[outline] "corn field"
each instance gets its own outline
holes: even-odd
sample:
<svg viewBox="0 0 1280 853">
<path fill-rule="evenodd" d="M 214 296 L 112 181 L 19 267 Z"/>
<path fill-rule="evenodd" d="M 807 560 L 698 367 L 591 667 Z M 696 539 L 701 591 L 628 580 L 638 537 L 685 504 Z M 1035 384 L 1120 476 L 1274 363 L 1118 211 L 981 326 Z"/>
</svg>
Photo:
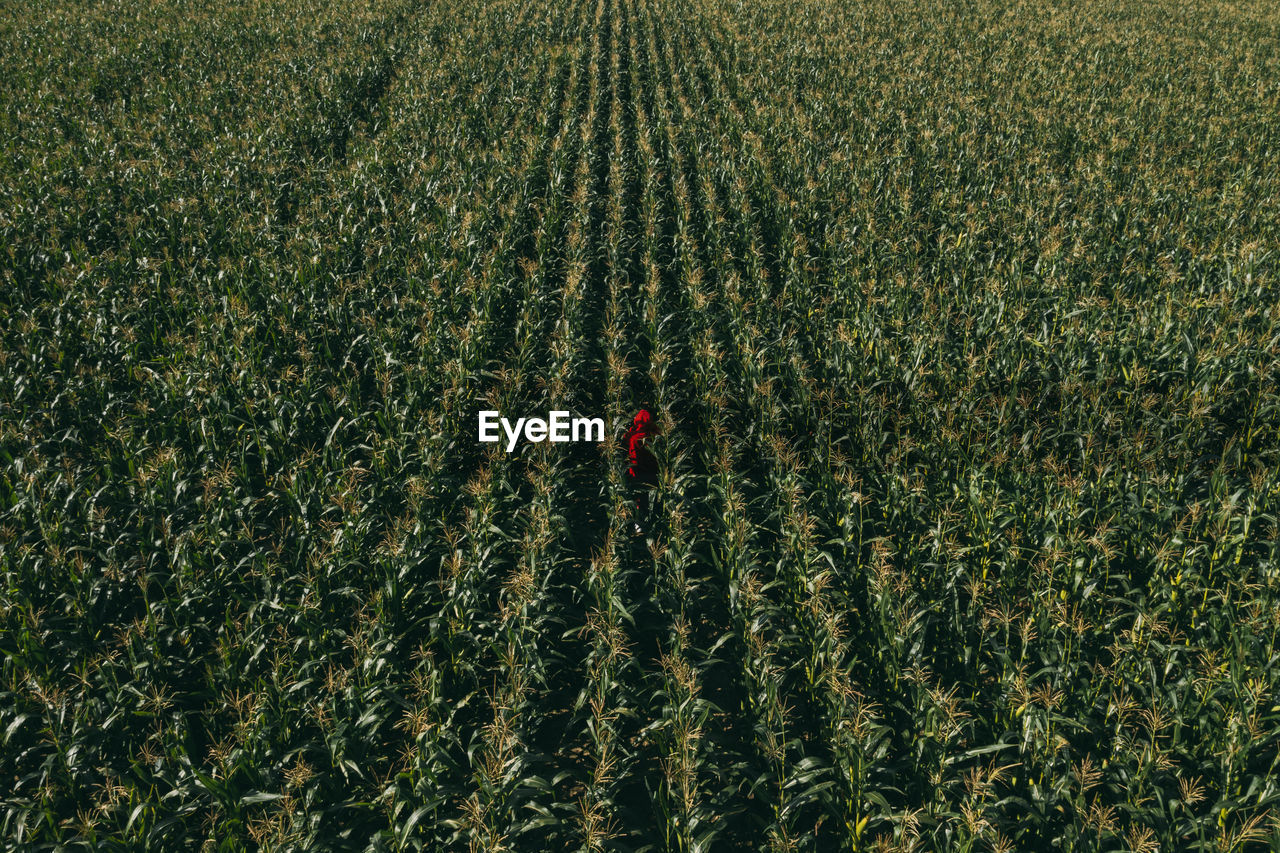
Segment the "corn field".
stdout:
<svg viewBox="0 0 1280 853">
<path fill-rule="evenodd" d="M 903 0 L 244 0 L 44 0 L 0 6 L 0 846 L 13 850 L 671 851 L 1263 851 L 1280 846 L 1280 11 L 1264 0 Z M 525 415 L 561 409 L 606 419 L 604 443 L 478 444 L 478 410 Z M 652 528 L 638 536 L 620 429 L 643 403 L 657 412 L 659 474 Z"/>
</svg>

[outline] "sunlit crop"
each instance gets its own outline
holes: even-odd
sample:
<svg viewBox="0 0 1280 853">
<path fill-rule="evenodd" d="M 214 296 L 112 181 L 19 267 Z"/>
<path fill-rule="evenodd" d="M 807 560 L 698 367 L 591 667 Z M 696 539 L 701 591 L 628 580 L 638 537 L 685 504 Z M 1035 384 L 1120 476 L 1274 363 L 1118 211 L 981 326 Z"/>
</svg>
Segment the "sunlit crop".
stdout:
<svg viewBox="0 0 1280 853">
<path fill-rule="evenodd" d="M 1280 849 L 1280 11 L 1265 2 L 938 0 L 345 0 L 39 0 L 0 7 L 0 848 L 19 850 L 828 851 L 1261 851 Z M 647 536 L 634 534 L 621 430 L 642 403 L 658 413 L 659 497 Z M 478 443 L 480 411 L 604 418 L 604 443 Z"/>
</svg>

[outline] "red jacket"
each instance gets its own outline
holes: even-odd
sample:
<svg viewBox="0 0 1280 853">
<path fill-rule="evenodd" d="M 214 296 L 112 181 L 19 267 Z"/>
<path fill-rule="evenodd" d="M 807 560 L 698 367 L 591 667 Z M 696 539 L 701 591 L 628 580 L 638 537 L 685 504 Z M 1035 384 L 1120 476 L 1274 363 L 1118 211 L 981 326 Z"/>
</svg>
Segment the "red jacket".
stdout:
<svg viewBox="0 0 1280 853">
<path fill-rule="evenodd" d="M 635 416 L 624 437 L 627 445 L 629 463 L 628 476 L 645 483 L 656 484 L 657 476 L 657 460 L 645 446 L 645 440 L 659 432 L 656 421 L 648 410 L 642 408 Z"/>
</svg>

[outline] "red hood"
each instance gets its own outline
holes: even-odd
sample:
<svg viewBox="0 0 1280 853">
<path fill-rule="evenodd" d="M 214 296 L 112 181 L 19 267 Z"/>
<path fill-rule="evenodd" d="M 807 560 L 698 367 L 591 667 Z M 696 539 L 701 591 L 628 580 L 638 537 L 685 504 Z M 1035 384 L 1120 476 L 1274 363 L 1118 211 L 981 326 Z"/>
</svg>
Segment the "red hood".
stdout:
<svg viewBox="0 0 1280 853">
<path fill-rule="evenodd" d="M 658 430 L 656 422 L 651 413 L 646 409 L 642 409 L 634 416 L 632 424 L 632 429 L 633 433 L 639 436 L 644 436 L 656 434 Z"/>
</svg>

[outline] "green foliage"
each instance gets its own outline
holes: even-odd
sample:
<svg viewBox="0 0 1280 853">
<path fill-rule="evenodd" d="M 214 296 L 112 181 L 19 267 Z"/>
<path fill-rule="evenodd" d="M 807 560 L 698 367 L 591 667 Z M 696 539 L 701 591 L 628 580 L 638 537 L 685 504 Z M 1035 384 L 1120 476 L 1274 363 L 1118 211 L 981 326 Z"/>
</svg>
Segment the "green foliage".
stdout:
<svg viewBox="0 0 1280 853">
<path fill-rule="evenodd" d="M 1263 6 L 1221 3 L 853 3 L 716 0 L 224 2 L 47 0 L 0 9 L 0 780 L 0 838 L 7 849 L 560 851 L 883 850 L 1263 850 L 1280 848 L 1280 327 L 1276 319 L 1280 176 L 1280 22 Z M 615 431 L 602 446 L 529 444 L 512 454 L 476 442 L 476 412 L 603 414 Z M 648 538 L 635 536 L 620 428 L 644 400 L 660 415 L 660 477 Z"/>
</svg>

